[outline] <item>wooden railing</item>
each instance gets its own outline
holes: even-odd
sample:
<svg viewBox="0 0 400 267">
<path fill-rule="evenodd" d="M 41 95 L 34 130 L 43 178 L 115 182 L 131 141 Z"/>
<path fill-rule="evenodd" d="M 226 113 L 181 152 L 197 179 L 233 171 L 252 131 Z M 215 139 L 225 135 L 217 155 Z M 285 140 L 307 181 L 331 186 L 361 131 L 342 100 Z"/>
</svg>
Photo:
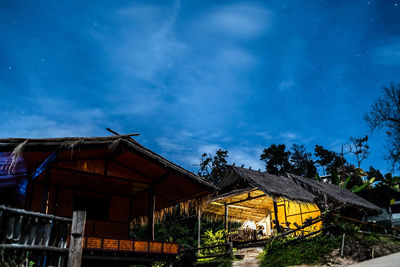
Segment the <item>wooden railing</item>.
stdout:
<svg viewBox="0 0 400 267">
<path fill-rule="evenodd" d="M 138 253 L 161 254 L 178 254 L 178 247 L 179 249 L 178 243 L 157 241 L 139 240 L 119 238 L 105 237 L 89 237 L 84 237 L 84 249 L 89 250 L 99 250 L 114 251 L 127 252 Z"/>
<path fill-rule="evenodd" d="M 7 207 L 3 205 L 0 205 L 0 249 L 22 249 L 35 250 L 35 249 L 52 251 L 57 252 L 68 252 L 67 244 L 68 240 L 70 227 L 72 220 L 68 218 L 61 217 L 18 209 Z"/>
</svg>

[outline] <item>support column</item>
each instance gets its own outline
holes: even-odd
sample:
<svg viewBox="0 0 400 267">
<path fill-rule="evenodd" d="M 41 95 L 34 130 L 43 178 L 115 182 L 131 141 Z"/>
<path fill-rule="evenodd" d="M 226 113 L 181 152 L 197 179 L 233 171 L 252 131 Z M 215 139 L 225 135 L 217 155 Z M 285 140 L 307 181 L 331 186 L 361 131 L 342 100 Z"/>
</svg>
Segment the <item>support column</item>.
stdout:
<svg viewBox="0 0 400 267">
<path fill-rule="evenodd" d="M 154 240 L 154 222 L 155 204 L 155 200 L 154 187 L 151 183 L 151 185 L 149 185 L 149 204 L 148 223 L 148 239 L 150 240 Z"/>
<path fill-rule="evenodd" d="M 225 241 L 227 244 L 228 240 L 228 206 L 229 205 L 225 204 Z"/>
<path fill-rule="evenodd" d="M 83 236 L 85 231 L 86 215 L 86 211 L 73 211 L 71 234 L 69 248 L 68 267 L 77 267 L 81 266 L 82 259 L 83 245 Z"/>
<path fill-rule="evenodd" d="M 273 198 L 273 202 L 275 217 L 275 223 L 277 230 L 278 233 L 282 232 L 280 231 L 280 227 L 278 217 L 278 209 L 276 201 L 276 198 Z"/>
</svg>

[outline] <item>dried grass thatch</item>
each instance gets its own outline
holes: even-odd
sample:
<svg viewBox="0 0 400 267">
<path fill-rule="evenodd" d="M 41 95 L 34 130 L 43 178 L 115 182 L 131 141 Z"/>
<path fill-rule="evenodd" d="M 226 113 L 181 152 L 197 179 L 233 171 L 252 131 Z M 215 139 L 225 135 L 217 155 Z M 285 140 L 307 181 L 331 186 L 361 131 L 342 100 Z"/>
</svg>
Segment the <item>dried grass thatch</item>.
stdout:
<svg viewBox="0 0 400 267">
<path fill-rule="evenodd" d="M 305 202 L 314 203 L 315 197 L 314 195 L 296 185 L 291 179 L 281 176 L 272 175 L 264 172 L 256 171 L 234 166 L 230 166 L 230 172 L 221 185 L 221 190 L 222 190 L 238 180 L 241 179 L 248 183 L 250 188 L 257 188 L 265 193 L 271 197 L 277 197 L 275 198 L 283 197 L 289 200 Z"/>
<path fill-rule="evenodd" d="M 321 198 L 324 194 L 332 201 L 340 204 L 356 206 L 360 208 L 371 210 L 380 211 L 380 208 L 374 204 L 345 189 L 333 184 L 322 182 L 292 174 L 287 174 L 287 176 L 293 180 L 298 186 Z"/>
<path fill-rule="evenodd" d="M 6 170 L 8 174 L 12 174 L 14 173 L 18 162 L 23 152 L 23 150 L 26 145 L 28 141 L 28 139 L 27 139 L 15 147 L 11 154 L 11 156 L 8 160 L 7 164 L 4 166 L 5 172 Z"/>
<path fill-rule="evenodd" d="M 198 212 L 203 213 L 207 207 L 209 202 L 211 198 L 211 195 L 208 195 L 198 198 L 191 199 L 166 208 L 160 210 L 156 210 L 154 216 L 154 221 L 157 223 L 163 221 L 167 215 L 179 214 L 182 216 L 188 216 L 192 213 L 198 214 Z M 133 219 L 132 223 L 135 224 L 146 225 L 148 221 L 148 216 L 142 216 Z"/>
</svg>

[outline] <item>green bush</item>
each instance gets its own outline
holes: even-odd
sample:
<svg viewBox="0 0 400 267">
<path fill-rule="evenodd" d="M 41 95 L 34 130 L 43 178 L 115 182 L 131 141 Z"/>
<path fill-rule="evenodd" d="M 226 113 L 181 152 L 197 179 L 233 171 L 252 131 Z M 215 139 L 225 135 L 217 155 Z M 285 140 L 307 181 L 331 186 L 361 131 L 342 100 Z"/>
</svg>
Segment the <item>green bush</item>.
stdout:
<svg viewBox="0 0 400 267">
<path fill-rule="evenodd" d="M 203 234 L 202 239 L 202 246 L 206 247 L 216 245 L 223 244 L 225 243 L 224 230 L 219 230 L 214 233 L 212 229 L 209 229 Z M 214 254 L 219 254 L 225 252 L 225 248 L 223 247 L 216 247 L 218 248 L 205 249 L 201 250 L 200 255 L 202 256 Z"/>
<path fill-rule="evenodd" d="M 325 263 L 325 259 L 324 256 L 334 249 L 340 246 L 340 238 L 331 237 L 319 235 L 313 238 L 300 240 L 302 241 L 288 242 L 291 240 L 274 241 L 267 245 L 264 251 L 259 255 L 261 266 L 286 266 L 291 265 L 314 264 L 318 264 Z"/>
</svg>

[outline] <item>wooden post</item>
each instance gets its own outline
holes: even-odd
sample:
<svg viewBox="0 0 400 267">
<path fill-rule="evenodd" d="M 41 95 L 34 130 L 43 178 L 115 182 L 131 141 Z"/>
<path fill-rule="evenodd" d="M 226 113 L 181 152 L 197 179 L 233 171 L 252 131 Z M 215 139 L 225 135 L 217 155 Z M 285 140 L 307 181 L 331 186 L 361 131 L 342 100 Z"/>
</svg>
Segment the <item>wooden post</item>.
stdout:
<svg viewBox="0 0 400 267">
<path fill-rule="evenodd" d="M 231 259 L 232 261 L 234 258 L 233 247 L 233 243 L 231 242 L 229 242 L 226 248 L 227 257 Z"/>
<path fill-rule="evenodd" d="M 68 263 L 68 267 L 80 267 L 82 262 L 83 242 L 83 238 L 85 229 L 86 219 L 86 211 L 73 211 L 72 223 L 70 241 L 69 250 Z"/>
<path fill-rule="evenodd" d="M 198 225 L 197 241 L 197 245 L 198 249 L 200 247 L 201 231 L 201 214 L 200 207 L 199 203 L 197 209 L 198 215 L 197 213 L 198 217 L 197 215 L 198 223 L 197 221 Z M 198 253 L 200 253 L 200 250 L 198 250 Z"/>
<path fill-rule="evenodd" d="M 148 223 L 148 239 L 153 240 L 154 240 L 154 222 L 155 204 L 155 200 L 154 187 L 155 186 L 151 185 L 149 187 L 149 204 Z"/>
<path fill-rule="evenodd" d="M 278 217 L 278 209 L 276 201 L 276 198 L 273 198 L 274 211 L 275 215 L 275 222 L 278 234 L 279 233 L 281 232 L 280 229 Z"/>
<path fill-rule="evenodd" d="M 345 234 L 344 232 L 342 238 L 341 253 L 341 257 L 343 257 L 344 253 L 345 238 Z"/>
<path fill-rule="evenodd" d="M 225 202 L 225 241 L 227 244 L 228 240 L 228 206 Z"/>
</svg>

